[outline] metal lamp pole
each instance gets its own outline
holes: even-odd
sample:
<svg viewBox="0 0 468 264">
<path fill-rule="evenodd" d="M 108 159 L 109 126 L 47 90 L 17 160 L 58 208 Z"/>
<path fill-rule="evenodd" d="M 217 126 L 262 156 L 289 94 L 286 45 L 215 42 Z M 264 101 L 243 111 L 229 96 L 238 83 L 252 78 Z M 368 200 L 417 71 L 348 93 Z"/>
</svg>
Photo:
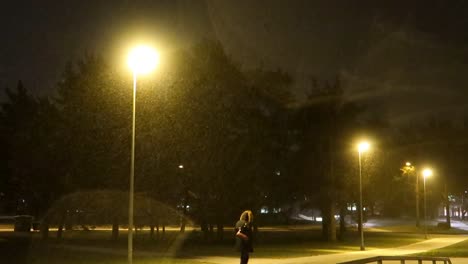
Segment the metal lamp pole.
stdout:
<svg viewBox="0 0 468 264">
<path fill-rule="evenodd" d="M 128 210 L 129 215 L 128 236 L 128 263 L 131 264 L 133 263 L 133 231 L 134 209 L 134 171 L 135 149 L 135 131 L 136 121 L 135 123 L 136 117 L 136 96 L 137 74 L 135 70 L 133 73 L 133 94 L 132 117 L 132 125 L 131 148 L 130 174 L 129 198 L 129 212 Z"/>
<path fill-rule="evenodd" d="M 432 173 L 433 173 L 431 169 L 425 169 L 422 171 L 423 179 L 423 183 L 424 201 L 424 238 L 427 239 L 427 210 L 426 193 L 426 178 L 432 175 Z"/>
<path fill-rule="evenodd" d="M 359 198 L 360 202 L 359 211 L 360 216 L 359 217 L 359 223 L 358 223 L 360 231 L 360 250 L 365 250 L 364 241 L 363 221 L 363 209 L 362 190 L 362 175 L 361 156 L 361 150 L 359 150 Z"/>
<path fill-rule="evenodd" d="M 369 142 L 364 141 L 364 142 L 359 143 L 358 147 L 359 159 L 359 211 L 359 218 L 358 229 L 360 229 L 360 238 L 361 242 L 360 249 L 361 251 L 365 250 L 364 241 L 363 220 L 363 209 L 362 188 L 362 169 L 361 158 L 362 152 L 364 152 L 368 150 L 370 146 Z"/>
<path fill-rule="evenodd" d="M 128 213 L 129 217 L 128 228 L 128 263 L 133 264 L 133 241 L 134 219 L 134 176 L 135 158 L 135 154 L 136 110 L 137 79 L 137 75 L 148 73 L 154 69 L 159 62 L 159 56 L 157 52 L 148 46 L 141 45 L 134 48 L 130 53 L 128 59 L 128 63 L 133 72 L 133 91 L 132 114 L 132 123 L 131 146 L 130 173 L 129 200 L 129 204 Z"/>
<path fill-rule="evenodd" d="M 416 227 L 420 227 L 420 221 L 419 204 L 419 175 L 417 171 L 415 171 L 416 183 L 415 190 L 416 208 Z"/>
<path fill-rule="evenodd" d="M 426 206 L 427 208 L 426 201 L 426 176 L 424 176 L 423 181 L 424 199 L 424 238 L 427 239 L 428 239 L 427 234 L 427 211 Z"/>
</svg>

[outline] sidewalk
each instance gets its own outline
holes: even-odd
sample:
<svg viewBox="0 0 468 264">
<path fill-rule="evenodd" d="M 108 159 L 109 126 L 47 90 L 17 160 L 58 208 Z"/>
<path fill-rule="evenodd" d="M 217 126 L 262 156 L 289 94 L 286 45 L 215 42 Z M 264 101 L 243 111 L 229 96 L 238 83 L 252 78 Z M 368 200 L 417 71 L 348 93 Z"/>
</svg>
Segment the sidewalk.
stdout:
<svg viewBox="0 0 468 264">
<path fill-rule="evenodd" d="M 414 254 L 448 246 L 468 239 L 468 236 L 464 235 L 458 235 L 454 236 L 447 236 L 434 238 L 421 242 L 396 248 L 371 250 L 367 251 L 359 251 L 344 253 L 295 258 L 279 259 L 255 258 L 255 254 L 251 254 L 250 264 L 335 264 L 341 262 L 377 256 L 381 256 L 385 255 L 388 256 Z M 217 257 L 205 257 L 207 258 L 196 259 L 201 262 L 206 262 L 220 264 L 235 264 L 239 263 L 239 258 Z M 468 264 L 468 258 L 451 258 L 453 264 Z"/>
</svg>

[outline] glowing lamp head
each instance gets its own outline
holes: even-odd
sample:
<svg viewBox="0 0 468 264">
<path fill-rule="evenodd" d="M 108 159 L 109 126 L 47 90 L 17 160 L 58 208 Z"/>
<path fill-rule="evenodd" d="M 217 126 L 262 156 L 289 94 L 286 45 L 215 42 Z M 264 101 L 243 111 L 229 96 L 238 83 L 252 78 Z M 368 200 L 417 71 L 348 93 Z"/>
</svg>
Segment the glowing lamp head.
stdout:
<svg viewBox="0 0 468 264">
<path fill-rule="evenodd" d="M 406 162 L 406 166 L 409 166 L 407 167 L 411 166 L 411 163 L 410 162 Z"/>
<path fill-rule="evenodd" d="M 426 178 L 432 176 L 433 173 L 431 169 L 424 169 L 422 172 L 423 177 Z"/>
<path fill-rule="evenodd" d="M 358 144 L 358 150 L 361 154 L 361 152 L 365 152 L 370 148 L 370 144 L 367 142 L 362 142 Z"/>
<path fill-rule="evenodd" d="M 128 64 L 134 73 L 139 74 L 145 74 L 150 72 L 156 68 L 159 63 L 159 54 L 153 49 L 147 46 L 140 45 L 134 48 L 130 52 L 128 58 Z"/>
<path fill-rule="evenodd" d="M 183 169 L 184 167 L 182 164 L 178 166 L 180 169 Z"/>
</svg>

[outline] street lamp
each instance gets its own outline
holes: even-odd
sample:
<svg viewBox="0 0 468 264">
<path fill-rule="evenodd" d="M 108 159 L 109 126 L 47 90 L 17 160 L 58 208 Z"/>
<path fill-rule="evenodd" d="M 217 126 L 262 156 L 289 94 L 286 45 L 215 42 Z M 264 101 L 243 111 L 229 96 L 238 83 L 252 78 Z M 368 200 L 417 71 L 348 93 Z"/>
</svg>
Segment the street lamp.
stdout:
<svg viewBox="0 0 468 264">
<path fill-rule="evenodd" d="M 426 178 L 430 177 L 433 173 L 431 169 L 427 169 L 427 168 L 422 171 L 423 179 L 424 197 L 424 225 L 425 239 L 427 239 L 427 221 L 426 196 Z"/>
<path fill-rule="evenodd" d="M 180 225 L 181 223 L 180 231 L 181 233 L 185 232 L 186 224 L 186 218 L 188 207 L 188 198 L 189 200 L 188 193 L 188 188 L 187 175 L 183 175 L 184 171 L 184 167 L 185 168 L 183 164 L 178 165 L 179 171 L 179 177 L 182 183 L 183 190 L 183 194 L 182 214 L 180 217 Z"/>
<path fill-rule="evenodd" d="M 418 173 L 415 169 L 415 168 L 410 162 L 406 162 L 406 166 L 408 174 L 411 175 L 411 172 L 414 172 L 415 176 L 415 182 L 416 180 L 415 187 L 415 191 L 416 215 L 415 213 L 416 219 L 416 227 L 419 227 L 420 225 L 419 205 L 419 177 Z"/>
<path fill-rule="evenodd" d="M 134 201 L 134 170 L 135 148 L 135 134 L 136 100 L 137 79 L 137 75 L 142 74 L 146 74 L 150 72 L 156 67 L 159 62 L 159 56 L 155 50 L 147 46 L 140 45 L 131 50 L 128 57 L 128 64 L 133 73 L 133 96 L 132 119 L 131 153 L 129 199 L 129 213 L 128 236 L 128 263 L 132 264 L 133 260 L 133 233 Z"/>
<path fill-rule="evenodd" d="M 367 151 L 370 147 L 369 143 L 364 141 L 358 144 L 359 162 L 359 199 L 360 203 L 359 208 L 359 215 L 358 228 L 360 231 L 360 237 L 361 241 L 360 250 L 365 250 L 364 243 L 363 221 L 363 211 L 362 190 L 362 174 L 361 157 L 362 153 Z"/>
</svg>

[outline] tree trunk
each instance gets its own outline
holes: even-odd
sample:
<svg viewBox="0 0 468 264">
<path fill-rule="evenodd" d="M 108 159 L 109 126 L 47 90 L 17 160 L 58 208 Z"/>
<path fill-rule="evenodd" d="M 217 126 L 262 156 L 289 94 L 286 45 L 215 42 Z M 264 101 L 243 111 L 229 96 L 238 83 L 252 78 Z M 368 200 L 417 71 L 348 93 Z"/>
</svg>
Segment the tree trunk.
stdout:
<svg viewBox="0 0 468 264">
<path fill-rule="evenodd" d="M 201 230 L 203 234 L 203 239 L 204 241 L 208 241 L 209 235 L 209 230 L 208 225 L 205 219 L 202 219 L 200 226 Z"/>
<path fill-rule="evenodd" d="M 358 233 L 362 233 L 361 232 L 362 227 L 363 219 L 361 219 L 361 216 L 360 211 L 359 211 L 361 207 L 361 206 L 360 202 L 357 203 L 358 207 L 357 209 L 359 209 L 357 210 L 355 211 L 357 215 L 358 225 Z"/>
<path fill-rule="evenodd" d="M 48 220 L 44 219 L 41 225 L 40 226 L 41 237 L 43 240 L 47 240 L 49 237 L 49 225 Z"/>
<path fill-rule="evenodd" d="M 323 219 L 322 226 L 322 232 L 324 239 L 325 240 L 329 242 L 336 242 L 336 221 L 334 215 L 335 207 L 334 203 L 330 201 L 327 205 L 326 203 L 324 210 L 322 210 Z"/>
<path fill-rule="evenodd" d="M 112 240 L 117 241 L 119 234 L 119 225 L 117 217 L 114 217 L 112 225 Z"/>
<path fill-rule="evenodd" d="M 327 234 L 329 233 L 327 231 L 329 227 L 328 212 L 327 214 L 326 209 L 322 209 L 322 239 L 326 241 L 328 240 Z"/>
<path fill-rule="evenodd" d="M 186 195 L 184 201 L 184 208 L 182 212 L 182 218 L 180 222 L 180 232 L 183 233 L 185 232 L 185 226 L 187 223 L 187 213 L 188 199 L 188 195 Z"/>
<path fill-rule="evenodd" d="M 335 208 L 335 204 L 334 201 L 331 205 L 330 212 L 330 223 L 328 233 L 328 241 L 331 242 L 336 242 L 337 238 L 336 229 Z"/>
<path fill-rule="evenodd" d="M 180 229 L 180 233 L 184 233 L 185 232 L 185 228 L 186 224 L 185 218 L 186 217 L 182 216 Z"/>
<path fill-rule="evenodd" d="M 154 234 L 155 226 L 156 225 L 152 224 L 150 226 L 150 239 L 153 240 L 154 240 Z"/>
<path fill-rule="evenodd" d="M 213 240 L 214 234 L 214 226 L 213 224 L 209 224 L 209 239 L 212 240 Z"/>
<path fill-rule="evenodd" d="M 186 222 L 187 215 L 188 199 L 189 199 L 188 190 L 186 190 L 185 193 L 185 195 L 183 207 L 183 212 L 181 222 L 180 232 L 183 233 L 185 232 Z"/>
<path fill-rule="evenodd" d="M 160 239 L 160 226 L 158 221 L 156 224 L 156 240 L 159 241 Z"/>
<path fill-rule="evenodd" d="M 447 227 L 450 228 L 451 228 L 451 220 L 450 203 L 449 196 L 447 188 L 447 184 L 445 184 L 445 192 L 444 197 L 446 209 L 446 219 Z"/>
<path fill-rule="evenodd" d="M 335 177 L 335 139 L 336 130 L 335 117 L 332 112 L 330 119 L 330 132 L 328 135 L 328 143 L 326 146 L 328 154 L 328 169 L 326 165 L 325 167 L 328 175 L 328 179 L 326 194 L 326 212 L 327 216 L 326 237 L 326 241 L 331 242 L 336 242 L 337 238 L 336 233 L 336 221 L 335 216 L 336 202 L 336 195 L 337 189 Z"/>
<path fill-rule="evenodd" d="M 62 223 L 60 223 L 58 229 L 56 237 L 57 235 L 57 239 L 62 239 L 63 235 L 64 224 Z"/>
<path fill-rule="evenodd" d="M 340 221 L 339 225 L 340 229 L 339 234 L 339 240 L 343 240 L 346 230 L 346 224 L 345 220 L 346 214 L 346 205 L 344 204 L 343 203 L 340 207 Z"/>
<path fill-rule="evenodd" d="M 223 224 L 219 224 L 218 222 L 217 227 L 217 239 L 218 241 L 222 241 L 224 237 L 224 228 Z"/>
<path fill-rule="evenodd" d="M 62 239 L 63 235 L 63 231 L 65 223 L 66 217 L 66 213 L 67 212 L 63 213 L 59 223 L 57 234 L 57 239 Z"/>
</svg>

